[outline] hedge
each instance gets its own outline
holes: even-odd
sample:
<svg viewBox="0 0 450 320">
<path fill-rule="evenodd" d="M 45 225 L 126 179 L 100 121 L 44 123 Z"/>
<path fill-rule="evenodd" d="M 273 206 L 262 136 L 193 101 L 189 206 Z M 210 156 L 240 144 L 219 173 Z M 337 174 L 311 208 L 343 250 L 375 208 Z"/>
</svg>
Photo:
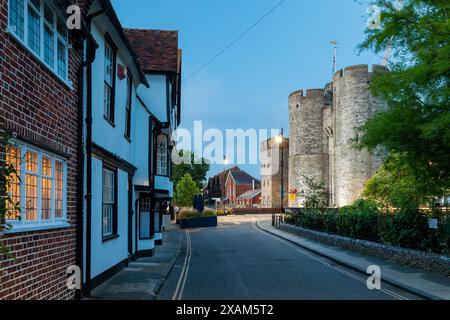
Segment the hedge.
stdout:
<svg viewBox="0 0 450 320">
<path fill-rule="evenodd" d="M 432 213 L 423 211 L 416 208 L 403 208 L 393 213 L 387 213 L 380 211 L 374 203 L 363 200 L 359 200 L 351 206 L 338 209 L 290 209 L 285 217 L 285 222 L 311 229 L 346 236 L 353 238 L 374 241 L 409 248 L 448 254 L 450 253 L 450 216 L 436 212 Z M 435 218 L 439 220 L 438 229 L 430 229 L 428 224 L 429 218 Z"/>
</svg>

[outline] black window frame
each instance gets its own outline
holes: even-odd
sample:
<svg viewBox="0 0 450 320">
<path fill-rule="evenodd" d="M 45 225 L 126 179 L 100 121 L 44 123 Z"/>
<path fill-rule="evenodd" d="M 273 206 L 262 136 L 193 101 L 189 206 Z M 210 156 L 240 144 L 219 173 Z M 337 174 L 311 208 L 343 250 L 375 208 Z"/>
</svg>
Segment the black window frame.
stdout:
<svg viewBox="0 0 450 320">
<path fill-rule="evenodd" d="M 105 33 L 105 45 L 108 45 L 111 49 L 113 53 L 113 59 L 112 82 L 110 102 L 110 113 L 109 115 L 105 113 L 104 114 L 104 119 L 114 127 L 115 127 L 115 103 L 116 89 L 117 67 L 117 54 L 118 48 L 113 41 L 111 37 L 108 33 Z M 104 86 L 106 83 L 106 79 L 104 79 Z"/>
<path fill-rule="evenodd" d="M 115 239 L 119 237 L 118 230 L 118 172 L 117 168 L 107 164 L 103 162 L 102 171 L 102 220 L 103 218 L 103 190 L 104 192 L 103 183 L 103 178 L 104 170 L 110 171 L 114 173 L 114 195 L 113 193 L 114 199 L 113 209 L 112 222 L 112 234 L 104 236 L 103 224 L 103 220 L 101 224 L 102 236 L 103 243 L 110 240 Z"/>
<path fill-rule="evenodd" d="M 131 74 L 129 75 L 127 74 L 128 89 L 127 96 L 127 101 L 125 107 L 125 133 L 124 135 L 127 140 L 131 141 L 131 124 L 132 116 L 131 118 L 132 112 L 132 107 L 133 97 L 132 99 L 133 93 L 133 78 Z"/>
</svg>

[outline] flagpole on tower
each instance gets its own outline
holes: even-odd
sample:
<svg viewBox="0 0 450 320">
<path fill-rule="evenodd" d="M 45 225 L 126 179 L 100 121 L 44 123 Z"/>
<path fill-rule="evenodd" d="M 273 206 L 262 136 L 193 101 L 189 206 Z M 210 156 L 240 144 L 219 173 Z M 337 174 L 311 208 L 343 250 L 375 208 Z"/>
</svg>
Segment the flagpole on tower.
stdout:
<svg viewBox="0 0 450 320">
<path fill-rule="evenodd" d="M 333 57 L 332 74 L 334 75 L 335 71 L 336 73 L 337 63 L 337 51 L 338 45 L 339 43 L 335 40 L 330 41 L 330 44 L 333 45 Z"/>
</svg>

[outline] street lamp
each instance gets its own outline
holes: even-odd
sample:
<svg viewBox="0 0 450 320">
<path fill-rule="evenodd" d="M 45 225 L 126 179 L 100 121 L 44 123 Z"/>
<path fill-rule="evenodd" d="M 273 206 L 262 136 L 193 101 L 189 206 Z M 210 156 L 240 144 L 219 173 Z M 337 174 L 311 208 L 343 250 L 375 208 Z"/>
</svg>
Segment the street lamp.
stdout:
<svg viewBox="0 0 450 320">
<path fill-rule="evenodd" d="M 281 132 L 280 133 L 275 139 L 276 143 L 279 145 L 279 149 L 281 154 L 281 184 L 280 192 L 281 208 L 283 214 L 284 212 L 284 165 L 283 142 L 284 139 L 283 134 L 283 128 L 281 128 Z"/>
<path fill-rule="evenodd" d="M 229 162 L 229 161 L 226 157 L 225 155 L 223 161 L 224 167 L 224 171 L 226 171 L 226 166 Z"/>
<path fill-rule="evenodd" d="M 226 171 L 226 167 L 229 162 L 229 161 L 226 157 L 225 155 L 223 159 L 224 169 L 224 174 Z M 224 215 L 226 215 L 226 207 L 225 203 L 226 193 L 225 196 L 223 199 L 223 205 Z M 224 187 L 226 192 L 226 185 Z"/>
</svg>

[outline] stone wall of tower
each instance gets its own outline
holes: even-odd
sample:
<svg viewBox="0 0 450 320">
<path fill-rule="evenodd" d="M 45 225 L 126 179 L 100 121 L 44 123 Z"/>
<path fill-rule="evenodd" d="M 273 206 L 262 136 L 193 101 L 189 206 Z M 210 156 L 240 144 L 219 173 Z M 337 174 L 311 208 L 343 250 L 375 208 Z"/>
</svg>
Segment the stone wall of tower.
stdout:
<svg viewBox="0 0 450 320">
<path fill-rule="evenodd" d="M 306 95 L 301 91 L 294 92 L 289 98 L 290 138 L 289 177 L 289 188 L 290 192 L 300 192 L 306 189 L 305 176 L 320 181 L 324 181 L 324 165 L 323 136 L 322 123 L 323 119 L 322 110 L 325 104 L 324 89 L 312 89 L 306 91 Z M 299 207 L 303 205 L 304 199 L 298 196 L 295 200 L 289 200 L 289 207 Z"/>
<path fill-rule="evenodd" d="M 308 90 L 305 96 L 303 90 L 292 93 L 289 98 L 290 147 L 289 166 L 289 192 L 305 190 L 304 175 L 323 181 L 329 194 L 328 205 L 334 207 L 342 207 L 352 203 L 359 198 L 366 182 L 376 171 L 382 162 L 383 156 L 381 152 L 371 153 L 366 150 L 358 150 L 353 147 L 353 142 L 358 139 L 356 129 L 362 126 L 368 119 L 385 106 L 383 102 L 374 98 L 369 91 L 370 82 L 374 72 L 388 72 L 387 68 L 375 64 L 370 73 L 368 65 L 354 65 L 338 71 L 333 77 L 333 81 L 320 90 Z M 298 197 L 295 201 L 289 201 L 289 207 L 302 207 L 304 199 Z"/>
<path fill-rule="evenodd" d="M 368 69 L 368 65 L 354 65 L 338 71 L 333 78 L 333 101 L 335 116 L 335 130 L 334 134 L 335 146 L 335 150 L 334 195 L 334 205 L 340 207 L 350 204 L 359 198 L 364 187 L 365 182 L 375 173 L 380 161 L 376 155 L 366 150 L 357 150 L 352 145 L 352 140 L 358 139 L 356 128 L 361 126 L 378 110 L 382 108 L 382 104 L 374 99 L 369 90 L 369 87 L 372 74 Z M 374 66 L 373 69 L 376 72 L 384 70 L 382 66 Z"/>
</svg>

